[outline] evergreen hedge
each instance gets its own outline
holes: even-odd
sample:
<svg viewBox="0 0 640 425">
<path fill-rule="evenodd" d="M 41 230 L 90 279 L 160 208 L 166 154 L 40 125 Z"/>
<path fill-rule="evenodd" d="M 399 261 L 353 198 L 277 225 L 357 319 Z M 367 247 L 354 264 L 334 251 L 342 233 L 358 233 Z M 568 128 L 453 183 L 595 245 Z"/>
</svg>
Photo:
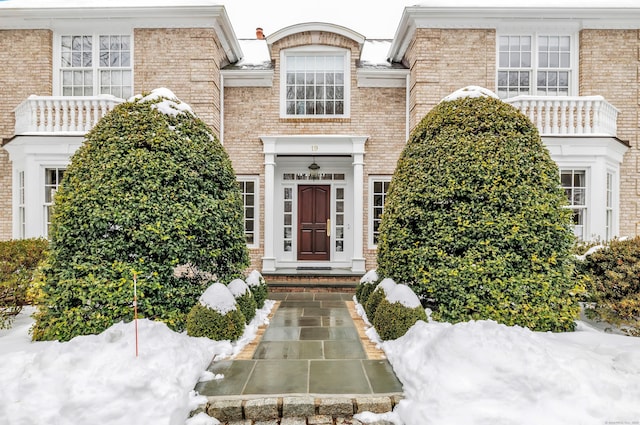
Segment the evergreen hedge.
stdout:
<svg viewBox="0 0 640 425">
<path fill-rule="evenodd" d="M 187 316 L 186 325 L 187 334 L 194 337 L 206 337 L 215 341 L 226 340 L 235 341 L 243 334 L 244 330 L 245 318 L 240 309 L 235 309 L 223 314 L 198 302 L 192 308 Z"/>
<path fill-rule="evenodd" d="M 640 336 L 640 236 L 625 240 L 613 240 L 601 249 L 586 256 L 585 260 L 579 263 L 578 270 L 588 282 L 588 292 L 587 315 L 610 323 L 620 328 L 629 335 Z"/>
<path fill-rule="evenodd" d="M 140 316 L 163 321 L 176 330 L 184 329 L 186 315 L 207 286 L 207 282 L 196 276 L 174 274 L 175 267 L 187 265 L 217 279 L 229 281 L 240 276 L 249 263 L 243 228 L 243 205 L 230 160 L 212 131 L 183 104 L 165 89 L 120 105 L 101 119 L 87 135 L 84 143 L 72 158 L 56 198 L 50 235 L 51 252 L 43 271 L 42 293 L 33 338 L 67 340 L 79 334 L 98 333 L 119 320 L 132 320 L 132 272 L 138 271 L 138 311 Z"/>
<path fill-rule="evenodd" d="M 429 112 L 413 131 L 401 155 L 391 182 L 381 223 L 378 250 L 378 274 L 411 284 L 424 303 L 434 309 L 433 316 L 436 320 L 455 322 L 477 319 L 492 319 L 505 324 L 526 326 L 536 330 L 564 331 L 572 329 L 579 309 L 571 276 L 570 250 L 574 240 L 571 230 L 571 212 L 565 208 L 567 199 L 559 184 L 559 171 L 542 142 L 535 126 L 515 108 L 493 97 L 464 97 L 442 102 Z"/>
</svg>

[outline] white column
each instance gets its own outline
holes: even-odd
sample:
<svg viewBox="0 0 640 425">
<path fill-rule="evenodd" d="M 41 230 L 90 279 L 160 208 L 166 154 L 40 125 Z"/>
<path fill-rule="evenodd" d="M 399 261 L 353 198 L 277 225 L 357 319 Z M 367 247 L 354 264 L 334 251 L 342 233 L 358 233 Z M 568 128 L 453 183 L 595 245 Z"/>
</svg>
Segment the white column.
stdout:
<svg viewBox="0 0 640 425">
<path fill-rule="evenodd" d="M 606 233 L 606 179 L 607 169 L 606 164 L 603 159 L 598 159 L 592 166 L 590 175 L 586 184 L 590 185 L 587 190 L 588 194 L 588 206 L 587 215 L 588 223 L 585 236 L 586 240 L 604 240 Z"/>
<path fill-rule="evenodd" d="M 353 221 L 354 225 L 353 232 L 353 244 L 352 267 L 352 272 L 364 273 L 366 268 L 365 260 L 363 256 L 364 228 L 364 143 L 366 139 L 358 140 L 354 140 L 353 167 L 353 182 L 354 180 L 353 193 L 354 198 L 353 205 L 354 216 Z"/>
<path fill-rule="evenodd" d="M 276 260 L 274 252 L 274 225 L 275 219 L 274 215 L 275 193 L 275 154 L 265 152 L 265 179 L 264 202 L 264 241 L 263 272 L 272 272 L 276 270 Z M 267 150 L 267 146 L 265 146 L 265 151 Z"/>
</svg>

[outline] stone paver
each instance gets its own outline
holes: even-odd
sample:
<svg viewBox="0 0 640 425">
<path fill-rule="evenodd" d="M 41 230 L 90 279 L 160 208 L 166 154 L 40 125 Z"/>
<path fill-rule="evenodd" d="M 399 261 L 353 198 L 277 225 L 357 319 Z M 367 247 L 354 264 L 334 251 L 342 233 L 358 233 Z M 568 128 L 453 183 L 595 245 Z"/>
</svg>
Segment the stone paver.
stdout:
<svg viewBox="0 0 640 425">
<path fill-rule="evenodd" d="M 402 387 L 382 351 L 369 341 L 364 332 L 364 324 L 355 311 L 351 293 L 324 293 L 292 292 L 275 294 L 278 301 L 271 313 L 268 327 L 264 326 L 258 331 L 259 339 L 235 358 L 213 362 L 208 369 L 215 374 L 224 374 L 224 379 L 199 383 L 195 389 L 210 400 L 205 408 L 208 414 L 229 425 L 360 425 L 352 416 L 355 412 L 369 411 L 380 413 L 391 410 L 401 399 Z"/>
</svg>

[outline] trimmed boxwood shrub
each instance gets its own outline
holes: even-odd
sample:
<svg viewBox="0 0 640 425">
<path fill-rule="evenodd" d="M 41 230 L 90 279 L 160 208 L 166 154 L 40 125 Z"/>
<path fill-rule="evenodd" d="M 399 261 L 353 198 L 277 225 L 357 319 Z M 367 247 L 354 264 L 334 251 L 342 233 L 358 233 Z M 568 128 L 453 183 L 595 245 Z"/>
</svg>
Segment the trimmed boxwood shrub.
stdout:
<svg viewBox="0 0 640 425">
<path fill-rule="evenodd" d="M 249 275 L 246 280 L 246 282 L 254 297 L 258 308 L 259 309 L 263 308 L 265 300 L 267 299 L 268 293 L 268 286 L 265 280 L 261 274 L 257 270 L 253 270 Z"/>
<path fill-rule="evenodd" d="M 396 339 L 402 336 L 419 320 L 427 321 L 426 311 L 420 306 L 412 308 L 406 306 L 399 302 L 391 302 L 385 298 L 383 298 L 376 310 L 373 320 L 373 324 L 378 334 L 382 340 L 391 340 Z"/>
<path fill-rule="evenodd" d="M 588 315 L 615 325 L 628 335 L 640 336 L 640 237 L 625 240 L 613 240 L 601 249 L 588 255 L 578 267 L 589 283 L 588 287 L 589 301 L 587 311 Z"/>
<path fill-rule="evenodd" d="M 363 307 L 367 301 L 370 295 L 375 289 L 379 279 L 376 270 L 371 270 L 362 277 L 360 281 L 356 287 L 356 299 Z"/>
<path fill-rule="evenodd" d="M 139 97 L 118 106 L 99 121 L 87 135 L 84 143 L 72 158 L 56 198 L 50 234 L 51 250 L 47 265 L 43 269 L 42 295 L 33 335 L 35 340 L 50 339 L 68 340 L 76 335 L 98 333 L 118 321 L 132 319 L 132 271 L 138 271 L 138 313 L 142 317 L 164 321 L 175 330 L 184 330 L 186 315 L 208 284 L 198 277 L 174 275 L 174 268 L 187 264 L 204 274 L 227 281 L 240 276 L 249 263 L 243 227 L 243 204 L 231 163 L 225 151 L 210 129 L 168 90 L 159 88 L 144 98 Z"/>
<path fill-rule="evenodd" d="M 571 229 L 571 211 L 565 208 L 567 199 L 559 184 L 559 171 L 542 142 L 535 126 L 515 108 L 493 97 L 454 97 L 435 106 L 414 129 L 400 157 L 388 192 L 380 229 L 377 261 L 379 274 L 410 284 L 426 305 L 433 308 L 433 318 L 440 321 L 457 322 L 475 319 L 491 319 L 509 325 L 519 325 L 542 331 L 563 331 L 573 329 L 580 308 L 574 294 L 580 291 L 572 282 L 570 252 L 574 239 Z"/>
<path fill-rule="evenodd" d="M 48 245 L 48 241 L 44 239 L 26 239 L 22 240 L 0 241 L 0 329 L 10 326 L 15 316 L 20 313 L 24 305 L 30 302 L 29 298 L 37 267 L 45 257 Z"/>
<path fill-rule="evenodd" d="M 194 337 L 206 337 L 215 340 L 228 340 L 235 341 L 244 333 L 245 318 L 242 312 L 238 309 L 230 311 L 224 315 L 213 309 L 198 303 L 190 310 L 187 316 L 186 325 L 187 334 Z"/>
<path fill-rule="evenodd" d="M 377 308 L 379 304 L 390 292 L 397 284 L 391 279 L 385 278 L 378 284 L 368 298 L 364 306 L 365 311 L 370 322 L 372 323 Z"/>
<path fill-rule="evenodd" d="M 249 288 L 243 280 L 239 279 L 236 279 L 229 283 L 228 288 L 235 298 L 239 308 L 245 317 L 247 325 L 255 317 L 257 306 L 256 302 Z"/>
</svg>

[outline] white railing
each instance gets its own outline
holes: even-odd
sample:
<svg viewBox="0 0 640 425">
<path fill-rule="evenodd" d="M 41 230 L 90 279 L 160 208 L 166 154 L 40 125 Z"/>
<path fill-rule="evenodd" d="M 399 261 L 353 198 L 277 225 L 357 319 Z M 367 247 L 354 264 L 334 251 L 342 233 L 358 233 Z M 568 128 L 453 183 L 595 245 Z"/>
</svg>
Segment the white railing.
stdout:
<svg viewBox="0 0 640 425">
<path fill-rule="evenodd" d="M 15 135 L 21 135 L 35 133 L 79 133 L 83 134 L 90 130 L 103 116 L 124 100 L 109 95 L 69 97 L 61 96 L 56 97 L 48 96 L 38 96 L 32 95 L 14 109 L 15 117 Z"/>
<path fill-rule="evenodd" d="M 616 136 L 618 110 L 601 96 L 556 97 L 540 96 L 518 96 L 504 101 L 517 108 L 535 124 L 542 135 L 587 135 Z"/>
</svg>

